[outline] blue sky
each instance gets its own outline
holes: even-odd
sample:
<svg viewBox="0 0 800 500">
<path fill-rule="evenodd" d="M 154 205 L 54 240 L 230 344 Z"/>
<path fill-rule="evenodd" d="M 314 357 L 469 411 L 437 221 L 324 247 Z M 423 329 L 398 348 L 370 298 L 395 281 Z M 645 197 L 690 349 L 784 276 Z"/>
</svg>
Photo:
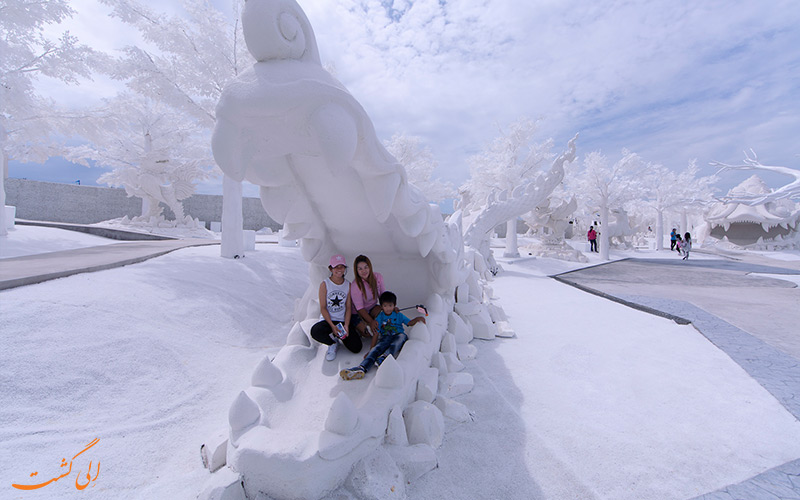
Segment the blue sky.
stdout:
<svg viewBox="0 0 800 500">
<path fill-rule="evenodd" d="M 800 9 L 793 1 L 712 1 L 446 0 L 300 0 L 315 30 L 323 62 L 335 68 L 336 75 L 367 110 L 382 140 L 398 132 L 420 136 L 439 162 L 438 176 L 460 185 L 469 175 L 467 160 L 498 134 L 499 128 L 524 115 L 540 120 L 539 140 L 554 138 L 559 149 L 578 131 L 578 155 L 598 150 L 614 159 L 624 147 L 638 153 L 647 161 L 682 170 L 692 158 L 710 175 L 709 161 L 740 163 L 745 149 L 754 149 L 765 163 L 800 168 Z M 96 6 L 94 0 L 75 0 L 71 32 L 96 47 L 111 51 L 132 42 L 136 35 L 102 18 L 104 8 Z M 44 85 L 64 102 L 85 100 L 87 95 L 111 95 L 114 85 L 103 79 L 66 91 Z M 719 185 L 725 190 L 751 174 L 728 173 Z M 11 164 L 11 176 L 35 178 L 33 168 Z M 778 187 L 786 179 L 764 176 L 769 186 Z M 214 184 L 202 187 L 203 193 L 220 189 Z"/>
</svg>

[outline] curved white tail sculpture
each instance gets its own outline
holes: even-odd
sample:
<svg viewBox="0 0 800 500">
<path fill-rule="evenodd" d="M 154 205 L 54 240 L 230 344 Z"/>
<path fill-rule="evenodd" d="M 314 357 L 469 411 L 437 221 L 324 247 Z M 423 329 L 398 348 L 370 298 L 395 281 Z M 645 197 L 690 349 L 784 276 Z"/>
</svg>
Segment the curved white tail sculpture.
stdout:
<svg viewBox="0 0 800 500">
<path fill-rule="evenodd" d="M 574 161 L 576 153 L 576 143 L 578 136 L 577 134 L 568 142 L 568 149 L 555 159 L 549 171 L 511 190 L 502 191 L 495 197 L 496 192 L 491 193 L 484 208 L 465 221 L 464 242 L 468 249 L 470 254 L 477 253 L 482 257 L 483 264 L 479 263 L 476 267 L 486 267 L 494 276 L 501 269 L 494 259 L 489 243 L 492 232 L 496 226 L 509 220 L 513 220 L 533 210 L 547 199 L 561 182 L 565 174 L 564 165 Z"/>
<path fill-rule="evenodd" d="M 472 380 L 460 360 L 474 358 L 477 349 L 468 343 L 475 337 L 491 339 L 499 332 L 492 319 L 502 319 L 502 310 L 489 304 L 480 277 L 465 260 L 460 217 L 444 223 L 438 207 L 427 202 L 418 189 L 408 183 L 404 169 L 382 147 L 364 110 L 339 82 L 321 67 L 314 34 L 301 8 L 292 0 L 248 0 L 242 18 L 248 47 L 259 62 L 226 88 L 217 108 L 217 124 L 213 138 L 214 156 L 225 174 L 236 181 L 247 180 L 260 186 L 262 203 L 270 216 L 284 225 L 285 238 L 300 239 L 304 258 L 310 263 L 310 285 L 296 313 L 297 319 L 282 350 L 272 360 L 265 358 L 252 374 L 252 385 L 240 393 L 229 412 L 228 465 L 241 476 L 248 498 L 263 493 L 272 498 L 319 498 L 343 484 L 357 463 L 370 454 L 386 451 L 405 477 L 397 485 L 401 494 L 405 484 L 436 465 L 434 449 L 441 444 L 444 416 L 458 420 L 470 419 L 468 410 L 451 399 L 472 389 Z M 415 324 L 397 360 L 390 357 L 363 380 L 342 382 L 338 370 L 359 363 L 361 355 L 345 353 L 333 362 L 324 361 L 325 349 L 309 337 L 310 327 L 319 319 L 318 284 L 326 276 L 329 257 L 341 252 L 350 263 L 357 254 L 367 254 L 403 304 L 425 303 L 430 314 L 426 324 Z"/>
</svg>

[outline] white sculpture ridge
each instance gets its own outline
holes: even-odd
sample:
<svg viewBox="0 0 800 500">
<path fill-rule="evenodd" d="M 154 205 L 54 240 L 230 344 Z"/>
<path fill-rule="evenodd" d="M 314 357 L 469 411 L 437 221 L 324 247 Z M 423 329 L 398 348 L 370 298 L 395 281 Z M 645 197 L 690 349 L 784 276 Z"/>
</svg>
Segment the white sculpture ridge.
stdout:
<svg viewBox="0 0 800 500">
<path fill-rule="evenodd" d="M 284 226 L 284 238 L 301 240 L 301 253 L 310 264 L 310 286 L 299 303 L 286 343 L 273 360 L 265 357 L 252 375 L 251 386 L 239 394 L 229 411 L 228 466 L 241 477 L 248 499 L 264 494 L 272 498 L 320 498 L 344 484 L 358 497 L 356 482 L 347 479 L 363 458 L 378 455 L 397 464 L 403 478 L 397 483 L 396 498 L 402 498 L 405 484 L 435 466 L 435 448 L 441 444 L 444 417 L 465 421 L 470 413 L 452 398 L 472 389 L 472 376 L 462 372 L 461 360 L 473 358 L 478 350 L 468 343 L 475 337 L 491 339 L 500 331 L 492 320 L 504 320 L 502 310 L 488 303 L 491 291 L 483 287 L 476 272 L 466 264 L 459 214 L 445 224 L 437 206 L 428 203 L 418 189 L 407 183 L 405 170 L 383 148 L 365 111 L 340 83 L 321 67 L 313 31 L 304 13 L 293 0 L 247 0 L 242 19 L 247 46 L 258 62 L 225 88 L 217 109 L 217 123 L 212 142 L 216 163 L 233 182 L 247 180 L 260 186 L 262 204 L 270 216 Z M 389 358 L 364 380 L 345 382 L 338 377 L 339 363 L 324 361 L 325 349 L 309 338 L 309 329 L 319 319 L 318 285 L 326 275 L 329 256 L 341 253 L 351 262 L 356 254 L 367 254 L 403 304 L 425 303 L 429 312 L 426 324 L 415 324 L 397 360 Z"/>
</svg>

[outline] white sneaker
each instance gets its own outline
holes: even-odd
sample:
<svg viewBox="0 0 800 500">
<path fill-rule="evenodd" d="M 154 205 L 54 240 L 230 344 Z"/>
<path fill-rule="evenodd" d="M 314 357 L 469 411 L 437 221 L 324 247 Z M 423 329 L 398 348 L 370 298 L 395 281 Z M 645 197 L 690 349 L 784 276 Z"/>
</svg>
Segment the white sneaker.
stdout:
<svg viewBox="0 0 800 500">
<path fill-rule="evenodd" d="M 338 347 L 338 343 L 334 343 L 328 347 L 326 355 L 326 360 L 331 361 L 335 359 L 337 354 Z"/>
</svg>

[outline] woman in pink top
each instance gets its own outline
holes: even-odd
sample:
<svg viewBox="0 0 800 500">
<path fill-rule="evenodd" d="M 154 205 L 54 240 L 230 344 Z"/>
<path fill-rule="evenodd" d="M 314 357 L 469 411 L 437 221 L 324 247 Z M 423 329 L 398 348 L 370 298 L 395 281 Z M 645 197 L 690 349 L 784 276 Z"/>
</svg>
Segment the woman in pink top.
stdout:
<svg viewBox="0 0 800 500">
<path fill-rule="evenodd" d="M 386 291 L 382 275 L 374 272 L 370 259 L 362 254 L 355 258 L 354 264 L 355 272 L 355 278 L 351 284 L 350 293 L 354 310 L 361 320 L 356 326 L 357 331 L 363 336 L 369 336 L 378 331 L 378 325 L 374 318 L 382 311 L 377 301 L 380 294 Z M 366 329 L 368 325 L 372 332 Z"/>
</svg>

